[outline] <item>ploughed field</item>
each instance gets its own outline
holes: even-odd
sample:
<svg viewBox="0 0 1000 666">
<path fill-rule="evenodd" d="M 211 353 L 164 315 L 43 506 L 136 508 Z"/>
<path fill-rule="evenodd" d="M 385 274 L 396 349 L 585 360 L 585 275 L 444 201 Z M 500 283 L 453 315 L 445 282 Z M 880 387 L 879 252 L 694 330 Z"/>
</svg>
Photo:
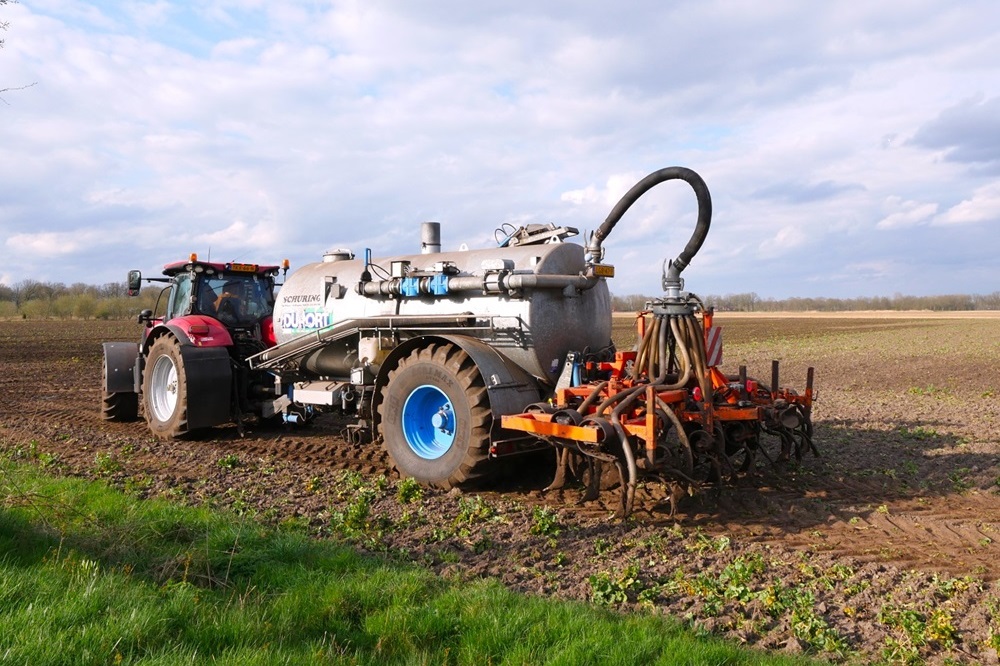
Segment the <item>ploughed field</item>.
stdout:
<svg viewBox="0 0 1000 666">
<path fill-rule="evenodd" d="M 163 442 L 151 437 L 143 422 L 116 425 L 99 420 L 101 341 L 138 339 L 139 327 L 131 322 L 0 320 L 0 450 L 62 473 L 103 479 L 138 497 L 165 496 L 190 504 L 222 507 L 356 543 L 361 548 L 416 562 L 455 576 L 493 576 L 527 593 L 594 601 L 624 608 L 651 608 L 761 648 L 816 652 L 828 658 L 924 659 L 931 663 L 996 663 L 1000 623 L 1000 316 L 950 318 L 915 315 L 739 316 L 720 313 L 726 373 L 745 363 L 751 375 L 769 383 L 771 358 L 781 360 L 781 384 L 802 390 L 808 365 L 816 368 L 815 441 L 822 455 L 775 468 L 761 457 L 756 470 L 732 484 L 681 498 L 676 516 L 668 517 L 667 489 L 649 484 L 636 495 L 636 514 L 624 522 L 613 517 L 618 494 L 608 490 L 596 501 L 581 505 L 582 487 L 543 493 L 552 473 L 551 455 L 526 458 L 499 479 L 460 491 L 421 490 L 399 479 L 379 445 L 351 443 L 343 435 L 348 422 L 328 414 L 299 429 L 221 427 L 187 440 Z M 625 347 L 632 318 L 616 318 L 616 342 Z"/>
</svg>

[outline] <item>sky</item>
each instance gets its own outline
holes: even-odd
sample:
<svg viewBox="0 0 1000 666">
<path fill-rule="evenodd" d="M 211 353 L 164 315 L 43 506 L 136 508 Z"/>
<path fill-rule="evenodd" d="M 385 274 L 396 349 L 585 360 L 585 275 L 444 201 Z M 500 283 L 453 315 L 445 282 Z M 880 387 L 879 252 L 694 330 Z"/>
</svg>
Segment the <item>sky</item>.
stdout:
<svg viewBox="0 0 1000 666">
<path fill-rule="evenodd" d="M 382 256 L 419 252 L 421 221 L 441 222 L 443 249 L 493 247 L 495 230 L 503 224 L 555 223 L 593 232 L 632 184 L 658 168 L 677 165 L 697 170 L 711 190 L 714 212 L 706 243 L 683 274 L 687 289 L 702 296 L 756 292 L 761 298 L 986 294 L 1000 290 L 1000 5 L 993 0 L 831 1 L 767 0 L 541 0 L 519 3 L 490 0 L 203 0 L 198 2 L 25 0 L 0 7 L 0 22 L 8 23 L 0 56 L 0 281 L 38 281 L 98 284 L 122 280 L 130 267 L 150 275 L 193 252 L 216 261 L 310 264 L 335 247 Z M 694 229 L 697 204 L 688 185 L 675 181 L 658 185 L 630 209 L 605 242 L 606 260 L 618 269 L 610 285 L 614 294 L 659 295 L 663 261 L 678 256 Z"/>
</svg>

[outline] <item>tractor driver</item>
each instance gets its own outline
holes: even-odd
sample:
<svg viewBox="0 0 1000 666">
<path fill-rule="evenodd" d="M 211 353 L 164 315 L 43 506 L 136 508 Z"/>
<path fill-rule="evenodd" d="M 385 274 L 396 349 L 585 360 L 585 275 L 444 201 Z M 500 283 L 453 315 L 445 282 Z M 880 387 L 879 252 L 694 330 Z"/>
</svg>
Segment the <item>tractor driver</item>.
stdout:
<svg viewBox="0 0 1000 666">
<path fill-rule="evenodd" d="M 211 286 L 209 280 L 202 278 L 199 282 L 198 297 L 196 305 L 196 310 L 201 313 L 213 317 L 217 315 L 216 307 L 216 303 L 218 296 Z"/>
<path fill-rule="evenodd" d="M 215 303 L 218 318 L 226 323 L 235 323 L 240 319 L 241 305 L 243 300 L 244 284 L 240 281 L 230 281 L 225 284 L 221 293 Z"/>
</svg>

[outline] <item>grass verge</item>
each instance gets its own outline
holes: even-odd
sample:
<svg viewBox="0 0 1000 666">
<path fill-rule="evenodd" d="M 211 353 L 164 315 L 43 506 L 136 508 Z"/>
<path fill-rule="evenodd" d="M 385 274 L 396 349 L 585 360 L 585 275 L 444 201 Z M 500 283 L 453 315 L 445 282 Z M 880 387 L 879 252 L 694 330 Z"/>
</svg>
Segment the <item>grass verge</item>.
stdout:
<svg viewBox="0 0 1000 666">
<path fill-rule="evenodd" d="M 100 483 L 50 477 L 37 468 L 5 461 L 0 466 L 0 661 L 5 664 L 210 663 L 229 664 L 374 663 L 493 664 L 802 664 L 804 659 L 764 655 L 718 640 L 696 635 L 665 618 L 649 615 L 622 616 L 585 604 L 552 601 L 513 594 L 494 581 L 445 579 L 420 568 L 362 555 L 336 542 L 316 540 L 291 530 L 264 527 L 230 515 L 158 501 L 136 501 Z"/>
</svg>

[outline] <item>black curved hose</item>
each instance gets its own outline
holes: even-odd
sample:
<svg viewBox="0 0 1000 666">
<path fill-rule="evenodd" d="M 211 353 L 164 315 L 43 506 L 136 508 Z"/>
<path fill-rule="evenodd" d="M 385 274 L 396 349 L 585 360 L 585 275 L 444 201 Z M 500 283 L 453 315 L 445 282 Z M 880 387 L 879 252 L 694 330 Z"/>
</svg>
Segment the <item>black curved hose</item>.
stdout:
<svg viewBox="0 0 1000 666">
<path fill-rule="evenodd" d="M 684 249 L 673 262 L 678 273 L 684 269 L 699 250 L 707 235 L 711 222 L 712 206 L 710 193 L 703 179 L 694 171 L 688 168 L 675 166 L 663 168 L 648 175 L 635 184 L 616 204 L 604 222 L 594 234 L 588 251 L 596 258 L 600 258 L 602 243 L 632 204 L 653 187 L 665 181 L 677 179 L 683 180 L 691 186 L 695 193 L 698 205 L 698 216 L 695 230 Z"/>
</svg>

